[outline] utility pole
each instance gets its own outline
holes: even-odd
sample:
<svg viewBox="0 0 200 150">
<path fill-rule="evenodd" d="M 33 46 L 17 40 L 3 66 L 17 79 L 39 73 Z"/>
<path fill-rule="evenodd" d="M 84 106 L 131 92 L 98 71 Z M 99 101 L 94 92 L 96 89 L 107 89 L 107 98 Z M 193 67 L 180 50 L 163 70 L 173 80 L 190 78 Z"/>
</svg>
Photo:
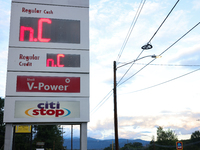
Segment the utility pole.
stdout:
<svg viewBox="0 0 200 150">
<path fill-rule="evenodd" d="M 73 125 L 71 125 L 71 150 L 73 150 Z"/>
<path fill-rule="evenodd" d="M 118 137 L 118 126 L 117 111 L 117 90 L 116 75 L 116 70 L 117 70 L 116 66 L 116 62 L 115 60 L 113 65 L 114 73 L 114 86 L 113 90 L 114 100 L 114 121 L 115 135 L 115 146 L 116 150 L 119 150 Z"/>
<path fill-rule="evenodd" d="M 118 121 L 117 117 L 118 119 L 117 114 L 117 87 L 116 74 L 117 68 L 123 67 L 124 66 L 135 62 L 144 58 L 149 57 L 156 58 L 160 58 L 161 56 L 152 55 L 149 55 L 142 57 L 127 63 L 117 67 L 116 65 L 116 61 L 115 60 L 113 64 L 114 78 L 114 86 L 113 90 L 114 104 L 114 120 L 115 136 L 115 144 L 116 150 L 119 150 L 118 133 Z M 149 44 L 148 43 L 145 47 L 144 45 L 142 49 L 150 49 L 153 47 Z"/>
<path fill-rule="evenodd" d="M 63 125 L 62 127 L 62 150 L 64 149 L 64 144 L 63 131 Z"/>
</svg>

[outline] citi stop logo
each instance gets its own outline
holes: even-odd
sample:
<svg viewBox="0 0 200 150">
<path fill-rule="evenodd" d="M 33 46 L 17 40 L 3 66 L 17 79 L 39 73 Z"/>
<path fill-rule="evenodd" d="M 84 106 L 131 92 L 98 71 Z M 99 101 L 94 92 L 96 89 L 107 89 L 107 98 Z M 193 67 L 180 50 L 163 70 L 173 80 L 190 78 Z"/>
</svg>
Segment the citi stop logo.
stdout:
<svg viewBox="0 0 200 150">
<path fill-rule="evenodd" d="M 39 103 L 38 102 L 37 107 L 27 109 L 25 112 L 26 115 L 30 117 L 34 117 L 38 118 L 45 117 L 56 117 L 54 118 L 61 117 L 65 117 L 70 115 L 71 113 L 72 112 L 68 109 L 66 108 L 62 108 L 60 107 L 60 103 L 58 100 L 56 103 L 52 102 L 47 102 L 47 101 L 44 103 Z"/>
</svg>

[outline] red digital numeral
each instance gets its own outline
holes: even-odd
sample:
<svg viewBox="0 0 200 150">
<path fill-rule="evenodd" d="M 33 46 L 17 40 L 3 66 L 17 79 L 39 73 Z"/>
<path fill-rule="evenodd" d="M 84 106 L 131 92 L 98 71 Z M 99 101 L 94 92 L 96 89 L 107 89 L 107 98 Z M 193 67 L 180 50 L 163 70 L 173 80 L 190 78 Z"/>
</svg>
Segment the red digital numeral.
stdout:
<svg viewBox="0 0 200 150">
<path fill-rule="evenodd" d="M 38 24 L 38 40 L 41 42 L 48 42 L 52 39 L 48 38 L 42 38 L 43 24 L 45 22 L 49 24 L 53 23 L 52 22 L 50 19 L 46 19 L 43 18 L 39 19 Z"/>
<path fill-rule="evenodd" d="M 46 18 L 42 18 L 38 20 L 38 37 L 34 39 L 34 29 L 32 27 L 28 27 L 22 26 L 20 28 L 20 41 L 24 41 L 24 35 L 27 30 L 29 33 L 29 40 L 30 42 L 35 41 L 35 42 L 39 40 L 39 42 L 48 42 L 52 39 L 48 38 L 43 38 L 43 24 L 46 23 L 50 24 L 52 23 L 51 19 Z"/>
<path fill-rule="evenodd" d="M 24 41 L 24 35 L 25 31 L 29 31 L 29 41 L 33 41 L 34 32 L 33 28 L 29 27 L 21 26 L 20 31 L 20 41 Z"/>
<path fill-rule="evenodd" d="M 60 64 L 61 58 L 62 56 L 64 59 L 65 55 L 63 54 L 57 54 L 57 63 L 56 65 L 54 59 L 51 58 L 47 59 L 46 66 L 49 67 L 50 67 L 50 63 L 51 65 L 51 67 L 64 67 L 64 64 Z"/>
</svg>

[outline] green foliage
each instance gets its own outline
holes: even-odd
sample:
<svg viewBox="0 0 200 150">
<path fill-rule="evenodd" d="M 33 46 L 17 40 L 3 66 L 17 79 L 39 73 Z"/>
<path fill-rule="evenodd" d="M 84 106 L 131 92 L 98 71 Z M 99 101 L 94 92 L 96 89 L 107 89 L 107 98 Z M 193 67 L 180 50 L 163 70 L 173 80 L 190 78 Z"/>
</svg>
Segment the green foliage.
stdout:
<svg viewBox="0 0 200 150">
<path fill-rule="evenodd" d="M 115 142 L 114 144 L 110 144 L 110 146 L 103 149 L 106 150 L 113 150 L 111 149 L 115 150 Z M 113 148 L 112 149 L 112 147 L 113 147 Z"/>
<path fill-rule="evenodd" d="M 31 144 L 30 146 L 31 142 L 31 135 L 29 134 L 15 134 L 14 137 L 13 141 L 14 139 L 14 146 L 13 144 L 14 150 L 23 150 L 21 149 L 26 150 L 30 150 Z"/>
<path fill-rule="evenodd" d="M 149 143 L 151 144 L 149 148 L 151 150 L 155 150 L 153 149 L 160 150 L 174 150 L 176 149 L 175 145 L 176 147 L 176 141 L 177 143 L 178 139 L 177 135 L 173 131 L 169 129 L 166 131 L 164 131 L 162 127 L 159 126 L 157 129 L 157 141 L 155 141 L 154 136 L 151 142 Z M 173 147 L 170 147 L 171 146 Z"/>
<path fill-rule="evenodd" d="M 53 125 L 37 125 L 39 126 L 34 126 L 35 137 L 34 140 L 34 144 L 35 146 L 37 142 L 45 142 L 45 148 L 51 149 L 54 150 L 61 150 L 63 146 L 62 147 L 63 143 L 63 142 L 61 134 L 62 134 L 61 129 L 60 131 L 59 126 Z"/>
<path fill-rule="evenodd" d="M 133 142 L 135 143 L 128 143 L 124 145 L 125 146 L 119 149 L 121 150 L 130 150 L 139 149 L 143 147 L 142 143 L 138 142 Z"/>
<path fill-rule="evenodd" d="M 192 134 L 190 139 L 192 143 L 196 143 L 193 145 L 193 149 L 198 150 L 200 150 L 200 142 L 199 144 L 200 140 L 200 131 L 196 131 L 193 133 Z"/>
<path fill-rule="evenodd" d="M 36 125 L 38 126 L 33 126 L 33 130 L 34 138 L 32 142 L 32 149 L 39 148 L 41 147 L 36 145 L 37 142 L 44 142 L 45 144 L 44 146 L 45 150 L 61 150 L 62 148 L 63 143 L 62 142 L 62 135 L 61 137 L 62 132 L 60 131 L 59 126 L 53 125 Z M 17 150 L 30 150 L 31 144 L 31 135 L 29 134 L 15 134 L 14 143 L 14 149 Z"/>
<path fill-rule="evenodd" d="M 200 141 L 200 132 L 198 131 L 194 131 L 196 132 L 192 133 L 191 137 L 191 141 L 196 142 L 196 141 Z"/>
<path fill-rule="evenodd" d="M 4 125 L 3 120 L 4 106 L 4 99 L 0 98 L 0 150 L 1 148 L 4 144 L 5 129 L 5 123 Z"/>
<path fill-rule="evenodd" d="M 162 127 L 158 127 L 157 130 L 157 141 L 161 143 L 165 141 L 171 141 L 176 143 L 176 141 L 178 141 L 177 135 L 176 135 L 174 131 L 173 133 L 173 131 L 169 129 L 166 131 L 164 131 Z"/>
</svg>

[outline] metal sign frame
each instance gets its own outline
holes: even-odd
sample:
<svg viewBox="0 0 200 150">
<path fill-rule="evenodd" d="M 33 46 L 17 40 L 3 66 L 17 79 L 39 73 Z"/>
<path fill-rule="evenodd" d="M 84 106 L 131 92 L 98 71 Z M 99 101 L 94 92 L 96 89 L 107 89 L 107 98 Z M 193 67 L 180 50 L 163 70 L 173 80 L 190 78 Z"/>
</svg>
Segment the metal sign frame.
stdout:
<svg viewBox="0 0 200 150">
<path fill-rule="evenodd" d="M 87 150 L 87 122 L 89 122 L 89 0 L 53 0 L 49 1 L 45 0 L 12 0 L 11 11 L 10 36 L 9 43 L 7 81 L 6 91 L 4 121 L 6 125 L 4 150 L 12 150 L 13 125 L 18 125 L 45 124 L 80 124 L 80 146 L 81 150 Z M 51 35 L 48 39 L 42 30 L 46 30 L 45 23 L 50 31 L 56 31 L 50 25 L 54 26 L 63 21 L 65 24 L 76 22 L 78 28 L 80 33 L 76 34 L 75 42 L 71 42 L 67 40 L 62 41 L 58 40 L 50 43 Z M 46 62 L 48 53 L 61 54 L 57 59 L 65 56 L 68 54 L 80 55 L 80 67 L 62 67 L 63 64 L 58 60 L 57 67 L 47 67 Z M 75 92 L 63 92 L 64 87 L 73 86 L 73 85 L 60 84 L 56 87 L 61 91 L 56 91 L 46 92 L 49 90 L 50 86 L 45 83 L 48 82 L 55 86 L 49 79 L 55 80 L 59 79 L 59 83 L 63 77 L 68 77 L 65 82 L 68 83 L 72 78 L 77 81 L 74 85 L 78 83 L 78 91 L 76 87 Z M 35 86 L 33 82 L 37 79 L 40 83 L 38 84 L 45 86 L 47 91 L 27 91 L 27 85 L 30 90 L 39 88 L 39 86 Z M 22 83 L 27 81 L 18 80 L 19 76 L 21 77 L 28 76 L 32 78 L 26 79 L 31 82 L 24 86 L 26 89 L 18 89 Z M 34 22 L 26 26 L 21 22 L 27 18 Z M 38 113 L 42 113 L 46 115 L 51 115 L 46 117 L 36 116 Z M 70 119 L 69 115 L 70 115 L 69 111 L 74 113 Z M 48 80 L 41 81 L 45 76 Z M 25 41 L 27 34 L 29 41 Z M 60 109 L 62 105 L 65 110 Z M 28 60 L 24 60 L 24 55 Z M 76 112 L 79 106 L 81 108 Z M 65 113 L 64 117 L 60 115 Z M 66 39 L 70 37 L 68 34 Z M 55 57 L 54 61 L 57 61 Z"/>
</svg>

